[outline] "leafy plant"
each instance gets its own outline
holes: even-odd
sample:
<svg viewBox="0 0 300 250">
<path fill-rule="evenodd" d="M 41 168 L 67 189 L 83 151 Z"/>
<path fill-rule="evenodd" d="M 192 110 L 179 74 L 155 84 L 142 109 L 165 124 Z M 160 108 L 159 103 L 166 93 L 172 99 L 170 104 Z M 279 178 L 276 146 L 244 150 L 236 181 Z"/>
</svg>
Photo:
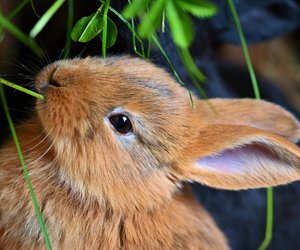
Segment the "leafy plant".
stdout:
<svg viewBox="0 0 300 250">
<path fill-rule="evenodd" d="M 163 19 L 163 14 L 166 13 L 167 21 L 171 29 L 171 33 L 175 44 L 181 48 L 188 48 L 192 43 L 194 36 L 193 23 L 192 25 L 191 15 L 200 18 L 208 18 L 214 16 L 217 11 L 217 6 L 213 2 L 206 0 L 157 0 L 153 1 L 147 0 L 135 0 L 125 8 L 122 14 L 127 19 L 139 16 L 141 20 L 138 30 L 139 33 L 142 38 L 149 38 L 154 33 L 155 33 L 158 27 L 161 23 Z M 149 5 L 149 10 L 147 10 Z"/>
<path fill-rule="evenodd" d="M 105 59 L 106 52 L 106 48 L 110 48 L 115 44 L 117 37 L 117 28 L 115 24 L 112 19 L 107 16 L 107 14 L 109 7 L 110 1 L 105 1 L 107 2 L 103 2 L 97 11 L 89 16 L 83 17 L 79 20 L 77 22 L 73 28 L 71 34 L 72 41 L 85 43 L 91 41 L 93 38 L 98 37 L 102 40 L 102 55 Z"/>
<path fill-rule="evenodd" d="M 205 75 L 199 70 L 190 53 L 188 48 L 192 44 L 194 37 L 194 31 L 191 16 L 199 18 L 208 18 L 214 16 L 217 12 L 217 7 L 213 2 L 206 0 L 157 0 L 153 1 L 147 0 L 135 0 L 126 7 L 123 11 L 123 15 L 126 19 L 137 17 L 138 15 L 141 21 L 137 31 L 142 38 L 149 38 L 155 33 L 161 23 L 164 28 L 165 16 L 171 30 L 171 34 L 174 42 L 177 47 L 183 63 L 189 74 L 194 84 L 202 96 L 207 97 L 200 84 L 206 81 Z"/>
</svg>

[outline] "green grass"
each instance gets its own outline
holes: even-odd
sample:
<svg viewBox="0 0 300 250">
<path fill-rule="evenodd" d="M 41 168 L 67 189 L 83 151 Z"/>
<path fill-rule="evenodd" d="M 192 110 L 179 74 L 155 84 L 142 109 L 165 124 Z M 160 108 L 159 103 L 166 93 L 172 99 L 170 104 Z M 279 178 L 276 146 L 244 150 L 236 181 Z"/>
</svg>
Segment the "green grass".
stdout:
<svg viewBox="0 0 300 250">
<path fill-rule="evenodd" d="M 28 187 L 31 197 L 35 210 L 44 238 L 47 249 L 50 250 L 52 249 L 45 225 L 39 206 L 32 186 L 27 168 L 25 162 L 21 148 L 16 131 L 14 127 L 13 122 L 11 118 L 7 103 L 4 91 L 3 86 L 4 85 L 0 84 L 0 93 L 1 99 L 5 114 L 7 118 L 12 136 L 15 144 L 20 161 L 25 178 L 26 183 Z"/>
<path fill-rule="evenodd" d="M 32 38 L 27 35 L 13 24 L 5 17 L 0 12 L 0 24 L 21 42 L 25 44 L 27 46 L 39 57 L 40 57 L 44 56 L 44 52 L 42 48 L 38 45 L 37 44 Z"/>
<path fill-rule="evenodd" d="M 245 59 L 248 69 L 253 87 L 254 93 L 257 100 L 261 99 L 261 97 L 257 81 L 249 53 L 248 48 L 244 34 L 239 20 L 238 14 L 237 14 L 233 0 L 228 0 L 228 3 L 239 35 L 243 51 Z M 274 211 L 273 204 L 273 189 L 274 188 L 271 187 L 267 188 L 267 201 L 266 222 L 265 237 L 263 241 L 259 247 L 259 250 L 263 250 L 267 249 L 271 242 L 273 233 L 273 209 Z"/>
<path fill-rule="evenodd" d="M 37 93 L 33 91 L 27 89 L 23 87 L 6 80 L 2 78 L 0 78 L 0 83 L 1 83 L 7 86 L 15 89 L 32 96 L 42 100 L 44 100 L 44 96 Z"/>
<path fill-rule="evenodd" d="M 65 1 L 66 0 L 58 0 L 54 2 L 47 11 L 43 14 L 39 20 L 32 29 L 29 34 L 31 38 L 35 38 L 42 30 L 53 16 L 59 9 Z"/>
<path fill-rule="evenodd" d="M 106 56 L 106 51 L 107 47 L 106 49 L 107 43 L 107 22 L 108 16 L 107 18 L 108 11 L 110 4 L 110 0 L 107 0 L 104 6 L 103 20 L 103 24 L 102 39 L 102 57 L 105 58 Z"/>
<path fill-rule="evenodd" d="M 74 0 L 67 0 L 68 7 L 67 26 L 66 37 L 66 41 L 64 49 L 63 58 L 67 58 L 70 52 L 71 48 L 72 41 L 71 36 L 71 32 L 73 24 L 74 8 Z"/>
</svg>

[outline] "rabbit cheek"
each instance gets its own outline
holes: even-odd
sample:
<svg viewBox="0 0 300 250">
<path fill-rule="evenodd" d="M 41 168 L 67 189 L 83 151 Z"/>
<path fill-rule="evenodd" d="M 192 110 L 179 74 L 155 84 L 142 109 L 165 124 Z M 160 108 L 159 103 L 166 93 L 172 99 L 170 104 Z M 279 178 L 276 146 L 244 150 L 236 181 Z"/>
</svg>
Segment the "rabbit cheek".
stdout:
<svg viewBox="0 0 300 250">
<path fill-rule="evenodd" d="M 73 89 L 60 89 L 54 90 L 50 88 L 48 89 L 46 98 L 45 102 L 37 101 L 37 111 L 43 126 L 52 139 L 59 136 L 66 137 L 71 137 L 75 136 L 79 134 L 83 134 L 85 130 L 90 130 L 90 127 L 88 123 L 86 118 L 88 113 L 88 104 L 79 101 L 81 100 L 76 97 L 76 93 L 73 93 Z"/>
<path fill-rule="evenodd" d="M 105 126 L 101 133 L 101 138 L 97 138 L 98 143 L 98 150 L 95 156 L 97 159 L 96 161 L 98 166 L 93 171 L 92 175 L 95 180 L 94 182 L 95 186 L 90 189 L 102 194 L 113 209 L 113 210 L 122 212 L 131 213 L 142 210 L 150 210 L 166 202 L 171 198 L 174 187 L 174 185 L 170 180 L 166 178 L 165 168 L 158 168 L 156 161 L 151 154 L 142 146 L 138 144 L 134 134 L 126 136 L 119 135 L 113 132 L 109 126 Z M 96 187 L 98 185 L 98 191 Z"/>
</svg>

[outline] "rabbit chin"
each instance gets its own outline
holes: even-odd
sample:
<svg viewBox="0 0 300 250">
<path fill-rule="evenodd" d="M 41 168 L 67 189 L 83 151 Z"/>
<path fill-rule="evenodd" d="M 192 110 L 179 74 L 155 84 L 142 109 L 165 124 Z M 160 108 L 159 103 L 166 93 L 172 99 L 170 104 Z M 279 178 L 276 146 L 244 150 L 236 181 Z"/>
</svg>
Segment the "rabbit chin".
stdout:
<svg viewBox="0 0 300 250">
<path fill-rule="evenodd" d="M 169 168 L 161 166 L 162 167 L 152 166 L 152 171 L 149 166 L 147 171 L 141 171 L 142 162 L 136 163 L 130 162 L 124 155 L 117 151 L 110 155 L 105 148 L 99 146 L 96 142 L 82 142 L 76 145 L 71 139 L 63 138 L 57 138 L 54 144 L 55 153 L 59 170 L 59 181 L 69 187 L 73 196 L 80 197 L 81 202 L 94 204 L 96 203 L 104 209 L 111 209 L 116 212 L 130 214 L 139 211 L 152 211 L 169 203 L 181 187 L 170 172 Z M 83 144 L 88 143 L 88 145 Z"/>
</svg>

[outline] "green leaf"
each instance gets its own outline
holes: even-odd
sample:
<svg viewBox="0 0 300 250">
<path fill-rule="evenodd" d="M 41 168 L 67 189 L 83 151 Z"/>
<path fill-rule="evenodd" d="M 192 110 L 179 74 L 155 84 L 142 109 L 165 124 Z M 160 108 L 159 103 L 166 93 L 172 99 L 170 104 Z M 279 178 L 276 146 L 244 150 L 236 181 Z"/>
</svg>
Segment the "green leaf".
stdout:
<svg viewBox="0 0 300 250">
<path fill-rule="evenodd" d="M 174 5 L 173 1 L 168 1 L 166 8 L 166 15 L 169 25 L 171 29 L 171 34 L 176 45 L 182 48 L 186 48 L 192 43 L 194 31 L 193 33 L 193 25 L 191 20 L 189 16 L 183 12 L 177 9 L 175 3 Z"/>
<path fill-rule="evenodd" d="M 160 24 L 162 17 L 163 12 L 166 5 L 166 0 L 159 0 L 157 1 L 156 1 L 152 4 L 150 9 L 146 16 L 143 19 L 140 25 L 139 26 L 138 31 L 141 37 L 145 38 L 151 36 L 155 31 L 155 30 Z"/>
<path fill-rule="evenodd" d="M 193 59 L 193 58 L 188 49 L 184 48 L 181 48 L 179 52 L 184 64 L 185 64 L 187 69 L 197 80 L 201 82 L 205 82 L 206 81 L 206 77 L 205 76 L 198 68 Z"/>
<path fill-rule="evenodd" d="M 52 17 L 55 14 L 65 1 L 66 0 L 56 0 L 52 5 L 44 14 L 35 25 L 30 32 L 30 37 L 35 38 L 41 31 L 49 21 Z"/>
<path fill-rule="evenodd" d="M 199 1 L 193 0 L 181 0 L 176 2 L 176 4 L 184 11 L 186 11 L 195 16 L 199 18 L 206 18 L 214 16 L 217 12 L 217 7 L 214 3 L 207 1 L 203 0 Z"/>
<path fill-rule="evenodd" d="M 114 22 L 108 17 L 107 20 L 107 35 L 106 44 L 106 48 L 111 48 L 115 43 L 117 39 L 117 35 L 118 31 L 116 26 Z M 102 40 L 102 36 L 100 36 L 101 41 Z"/>
<path fill-rule="evenodd" d="M 148 4 L 151 0 L 136 0 L 131 3 L 128 4 L 125 8 L 122 13 L 122 16 L 126 18 L 127 19 L 131 18 L 139 14 L 146 9 L 146 8 Z M 162 0 L 157 0 L 160 1 Z"/>
<path fill-rule="evenodd" d="M 103 12 L 102 14 L 101 9 L 98 10 L 98 11 L 91 15 L 86 17 L 84 17 L 77 21 L 75 25 L 72 30 L 71 35 L 72 40 L 76 42 L 87 42 L 89 41 L 98 35 L 102 31 L 103 27 L 103 22 L 102 18 Z"/>
</svg>

